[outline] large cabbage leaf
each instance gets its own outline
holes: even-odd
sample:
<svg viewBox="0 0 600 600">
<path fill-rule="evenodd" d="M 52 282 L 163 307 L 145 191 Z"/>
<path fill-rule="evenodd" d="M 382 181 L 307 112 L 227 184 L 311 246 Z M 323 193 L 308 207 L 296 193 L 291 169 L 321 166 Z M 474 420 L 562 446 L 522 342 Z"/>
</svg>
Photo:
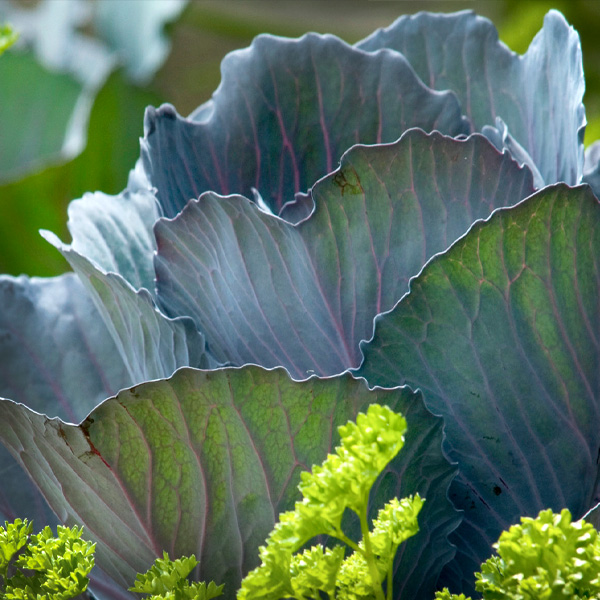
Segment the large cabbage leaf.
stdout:
<svg viewBox="0 0 600 600">
<path fill-rule="evenodd" d="M 422 391 L 429 410 L 445 418 L 446 447 L 450 458 L 458 462 L 460 472 L 450 491 L 456 507 L 464 510 L 464 520 L 453 539 L 457 546 L 457 558 L 445 574 L 445 582 L 460 590 L 462 578 L 472 585 L 473 573 L 488 555 L 500 532 L 523 516 L 534 516 L 543 508 L 568 508 L 577 519 L 598 502 L 600 430 L 600 263 L 600 204 L 587 187 L 573 189 L 561 184 L 546 188 L 512 208 L 499 210 L 486 222 L 477 224 L 445 253 L 434 258 L 410 284 L 410 292 L 390 312 L 377 317 L 374 338 L 363 346 L 364 362 L 358 372 L 373 385 L 409 385 Z"/>
<path fill-rule="evenodd" d="M 173 217 L 191 200 L 207 190 L 225 195 L 235 193 L 252 197 L 253 187 L 275 215 L 300 192 L 306 192 L 315 181 L 334 170 L 343 154 L 352 144 L 393 142 L 409 127 L 420 127 L 427 131 L 436 129 L 451 136 L 467 132 L 456 98 L 451 92 L 435 92 L 424 86 L 402 55 L 387 51 L 367 53 L 354 49 L 334 36 L 308 34 L 297 40 L 285 39 L 267 35 L 257 37 L 248 49 L 229 54 L 222 63 L 222 83 L 209 103 L 191 119 L 184 119 L 169 105 L 147 110 L 142 155 L 149 180 L 156 189 L 164 216 Z"/>
<path fill-rule="evenodd" d="M 0 400 L 0 438 L 37 484 L 62 522 L 85 524 L 86 534 L 97 542 L 98 563 L 123 587 L 131 586 L 137 572 L 143 572 L 164 549 L 174 556 L 194 553 L 200 562 L 194 577 L 226 584 L 226 598 L 233 598 L 246 571 L 258 565 L 258 548 L 274 525 L 276 515 L 297 501 L 300 472 L 320 462 L 338 441 L 337 428 L 373 402 L 383 403 L 406 416 L 408 427 L 405 447 L 384 473 L 377 490 L 378 499 L 418 492 L 428 500 L 419 517 L 420 533 L 408 542 L 396 568 L 396 581 L 403 598 L 430 597 L 442 566 L 454 555 L 446 537 L 460 520 L 446 494 L 455 470 L 441 454 L 442 422 L 424 408 L 420 394 L 403 389 L 369 391 L 364 381 L 347 376 L 293 383 L 284 369 L 269 371 L 249 366 L 243 369 L 204 371 L 181 369 L 169 380 L 147 383 L 124 391 L 97 407 L 78 427 L 45 417 L 7 400 Z"/>
<path fill-rule="evenodd" d="M 533 191 L 531 173 L 518 167 L 507 154 L 501 155 L 484 137 L 476 135 L 464 141 L 411 129 L 395 144 L 367 147 L 357 146 L 344 155 L 340 168 L 316 184 L 311 193 L 317 207 L 312 216 L 295 226 L 265 212 L 243 197 L 220 197 L 210 193 L 189 204 L 175 220 L 160 220 L 155 227 L 158 250 L 156 262 L 158 300 L 170 315 L 190 315 L 206 336 L 209 351 L 218 361 L 235 364 L 256 363 L 268 367 L 283 365 L 298 380 L 313 374 L 331 375 L 360 364 L 359 341 L 371 338 L 374 316 L 391 308 L 406 291 L 409 278 L 418 273 L 425 261 L 464 233 L 475 219 L 487 217 L 494 208 L 515 203 Z"/>
<path fill-rule="evenodd" d="M 401 52 L 424 82 L 433 89 L 454 91 L 460 100 L 463 113 L 467 116 L 473 131 L 489 131 L 490 127 L 500 126 L 490 137 L 517 154 L 539 173 L 538 187 L 560 181 L 573 185 L 581 182 L 584 158 L 583 137 L 586 120 L 582 100 L 585 87 L 579 36 L 558 11 L 551 11 L 545 16 L 543 28 L 534 39 L 525 55 L 518 56 L 498 40 L 498 33 L 491 22 L 467 10 L 451 15 L 424 13 L 401 17 L 389 27 L 378 31 L 357 44 L 358 48 L 371 51 L 388 48 Z"/>
<path fill-rule="evenodd" d="M 73 239 L 71 247 L 77 253 L 84 256 L 106 272 L 118 273 L 136 289 L 144 288 L 150 292 L 154 291 L 154 274 L 153 257 L 156 247 L 153 226 L 159 216 L 159 209 L 153 193 L 143 189 L 128 189 L 117 195 L 113 196 L 98 192 L 91 194 L 86 194 L 81 198 L 70 203 L 68 210 L 69 218 L 68 227 Z"/>
<path fill-rule="evenodd" d="M 50 279 L 2 276 L 0 283 L 0 396 L 9 397 L 28 406 L 37 411 L 60 417 L 67 421 L 80 421 L 102 400 L 133 383 L 113 341 L 101 318 L 77 277 L 73 273 Z M 36 530 L 61 522 L 51 510 L 38 488 L 4 446 L 0 444 L 0 521 L 26 518 L 33 520 Z M 127 594 L 95 569 L 91 576 L 97 597 L 109 600 L 123 600 Z"/>
</svg>

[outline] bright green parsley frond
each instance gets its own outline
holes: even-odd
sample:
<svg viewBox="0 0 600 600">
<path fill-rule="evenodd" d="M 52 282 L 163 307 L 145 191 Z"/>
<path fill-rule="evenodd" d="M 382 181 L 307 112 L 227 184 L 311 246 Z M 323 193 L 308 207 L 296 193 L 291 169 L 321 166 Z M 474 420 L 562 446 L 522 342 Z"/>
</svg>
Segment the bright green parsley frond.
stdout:
<svg viewBox="0 0 600 600">
<path fill-rule="evenodd" d="M 416 495 L 401 499 L 394 498 L 379 511 L 377 519 L 373 523 L 371 541 L 374 553 L 381 557 L 395 555 L 396 550 L 401 543 L 419 531 L 418 520 L 418 515 L 425 501 L 416 493 Z"/>
<path fill-rule="evenodd" d="M 375 598 L 374 591 L 376 587 L 381 585 L 386 573 L 381 571 L 378 567 L 378 581 L 373 582 L 368 563 L 363 554 L 358 552 L 354 552 L 343 562 L 340 568 L 337 584 L 338 588 L 337 598 L 340 600 L 369 600 Z"/>
<path fill-rule="evenodd" d="M 399 544 L 418 531 L 417 517 L 424 501 L 418 496 L 392 501 L 382 509 L 373 524 L 373 531 L 369 534 L 366 515 L 371 487 L 384 468 L 403 446 L 406 420 L 385 406 L 371 405 L 365 414 L 358 415 L 356 424 L 351 422 L 339 428 L 341 443 L 335 454 L 329 455 L 321 466 L 314 466 L 311 473 L 302 473 L 299 488 L 304 498 L 295 504 L 295 509 L 281 514 L 278 522 L 260 551 L 261 565 L 246 576 L 237 595 L 238 600 L 278 600 L 282 598 L 311 599 L 370 600 L 376 597 L 383 599 L 381 584 L 386 576 L 391 590 L 391 574 L 394 557 Z M 342 516 L 347 507 L 360 517 L 363 534 L 369 536 L 358 544 L 346 536 L 341 527 Z M 294 554 L 312 538 L 323 534 L 330 535 L 347 544 L 355 552 L 346 558 L 344 545 L 327 550 L 317 545 L 299 554 Z"/>
<path fill-rule="evenodd" d="M 358 600 L 371 597 L 374 586 L 380 586 L 392 567 L 398 546 L 404 541 L 418 532 L 419 528 L 417 519 L 424 502 L 418 494 L 401 500 L 394 498 L 379 511 L 378 517 L 373 523 L 370 539 L 377 569 L 378 580 L 374 583 L 364 553 L 355 552 L 345 560 L 340 570 L 339 582 L 340 588 L 339 598 L 350 600 Z M 359 545 L 360 549 L 364 551 L 364 540 Z"/>
<path fill-rule="evenodd" d="M 166 550 L 162 559 L 158 557 L 147 572 L 143 574 L 138 574 L 134 586 L 128 590 L 139 593 L 154 594 L 163 594 L 173 589 L 176 585 L 185 580 L 191 571 L 197 566 L 198 562 L 194 555 L 171 561 Z"/>
<path fill-rule="evenodd" d="M 358 514 L 366 508 L 371 487 L 381 472 L 403 446 L 406 423 L 404 418 L 387 407 L 374 404 L 369 407 L 366 414 L 359 413 L 356 424 L 352 422 L 340 427 L 341 443 L 334 454 L 329 455 L 321 466 L 314 466 L 311 472 L 302 472 L 299 489 L 304 499 L 296 503 L 295 510 L 281 514 L 278 522 L 267 540 L 267 546 L 274 545 L 296 551 L 312 538 L 322 534 L 340 538 L 342 517 L 346 508 L 350 508 Z"/>
<path fill-rule="evenodd" d="M 320 593 L 325 593 L 331 599 L 335 598 L 335 593 L 338 574 L 344 558 L 344 548 L 340 546 L 325 550 L 319 545 L 306 550 L 300 554 L 293 556 L 290 566 L 291 584 L 294 598 L 311 598 L 318 600 L 322 597 Z"/>
<path fill-rule="evenodd" d="M 88 575 L 94 565 L 95 544 L 81 538 L 82 528 L 73 528 L 58 526 L 56 538 L 48 526 L 38 534 L 32 536 L 25 552 L 19 555 L 14 565 L 20 569 L 15 575 L 7 580 L 5 595 L 6 600 L 67 600 L 85 592 L 89 583 Z M 25 574 L 31 571 L 32 575 Z"/>
<path fill-rule="evenodd" d="M 463 594 L 458 595 L 449 593 L 448 588 L 444 588 L 442 591 L 438 591 L 435 596 L 435 600 L 471 600 L 471 598 L 467 597 Z"/>
<path fill-rule="evenodd" d="M 212 580 L 207 586 L 205 582 L 197 582 L 191 583 L 186 580 L 175 589 L 159 595 L 153 595 L 147 598 L 147 600 L 211 600 L 216 597 L 222 595 L 223 585 L 217 586 Z"/>
<path fill-rule="evenodd" d="M 329 512 L 324 516 L 318 508 L 305 500 L 296 503 L 294 511 L 288 511 L 280 514 L 278 522 L 268 537 L 266 543 L 268 547 L 276 547 L 281 551 L 285 550 L 291 553 L 297 551 L 309 540 L 321 534 L 336 535 L 337 529 L 331 523 Z"/>
<path fill-rule="evenodd" d="M 0 526 L 0 574 L 5 574 L 9 563 L 15 554 L 27 543 L 29 536 L 32 532 L 33 524 L 27 520 L 16 519 L 12 524 L 5 520 L 4 528 Z"/>
<path fill-rule="evenodd" d="M 537 518 L 524 517 L 519 524 L 502 533 L 494 547 L 498 553 L 484 563 L 480 573 L 476 573 L 476 590 L 482 593 L 484 600 L 579 600 L 600 598 L 600 536 L 592 525 L 583 521 L 572 522 L 570 511 L 565 509 L 557 515 L 550 510 L 542 511 Z M 436 593 L 436 600 L 470 600 L 461 595 L 451 595 L 447 589 Z"/>
<path fill-rule="evenodd" d="M 208 584 L 201 582 L 190 583 L 186 578 L 198 563 L 194 555 L 184 557 L 171 561 L 167 552 L 163 552 L 163 558 L 157 558 L 148 571 L 143 574 L 138 574 L 134 586 L 128 590 L 139 593 L 152 594 L 148 600 L 210 600 L 221 595 L 223 586 L 217 586 L 213 581 Z"/>
<path fill-rule="evenodd" d="M 269 537 L 265 546 L 260 547 L 259 551 L 261 565 L 249 573 L 244 579 L 237 595 L 238 600 L 277 600 L 281 598 L 293 597 L 293 590 L 291 580 L 291 566 L 294 549 L 292 533 L 286 533 L 286 523 L 290 524 L 289 531 L 293 531 L 291 520 L 294 515 L 293 511 L 280 514 L 280 521 Z M 283 527 L 276 527 L 283 523 Z M 280 533 L 281 539 L 277 538 Z"/>
<path fill-rule="evenodd" d="M 342 444 L 336 448 L 336 454 L 329 455 L 322 466 L 315 466 L 311 473 L 302 473 L 299 488 L 307 504 L 317 507 L 322 517 L 330 521 L 334 527 L 338 528 L 346 506 L 359 514 L 368 500 L 369 491 L 377 478 L 384 468 L 403 446 L 406 421 L 402 415 L 393 412 L 389 407 L 373 404 L 368 409 L 366 414 L 360 412 L 355 423 L 351 422 L 339 428 Z"/>
<path fill-rule="evenodd" d="M 6 24 L 0 24 L 0 55 L 11 46 L 15 43 L 18 38 L 18 34 L 14 31 L 10 25 Z"/>
<path fill-rule="evenodd" d="M 321 593 L 327 594 L 330 599 L 334 598 L 338 573 L 344 557 L 344 548 L 340 546 L 330 549 L 325 549 L 318 545 L 298 554 L 293 554 L 277 548 L 273 546 L 261 548 L 262 565 L 249 573 L 243 581 L 237 596 L 238 600 L 278 600 L 282 598 L 312 599 L 319 600 L 323 597 Z"/>
<path fill-rule="evenodd" d="M 484 598 L 497 598 L 499 593 L 506 599 L 529 598 L 541 598 L 551 600 L 568 598 L 575 600 L 600 597 L 600 542 L 598 533 L 592 525 L 582 521 L 572 522 L 570 511 L 565 509 L 558 515 L 549 510 L 542 511 L 537 518 L 522 518 L 521 523 L 502 533 L 495 547 L 498 556 L 491 558 L 482 565 L 481 573 L 477 575 L 476 589 L 483 593 Z"/>
</svg>

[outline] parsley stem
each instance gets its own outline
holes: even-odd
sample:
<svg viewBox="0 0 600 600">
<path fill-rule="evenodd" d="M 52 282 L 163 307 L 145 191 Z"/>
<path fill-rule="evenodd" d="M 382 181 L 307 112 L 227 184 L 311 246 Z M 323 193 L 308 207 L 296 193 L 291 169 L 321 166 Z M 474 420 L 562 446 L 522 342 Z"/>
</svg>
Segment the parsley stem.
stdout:
<svg viewBox="0 0 600 600">
<path fill-rule="evenodd" d="M 381 586 L 379 582 L 379 576 L 371 544 L 367 519 L 367 513 L 368 497 L 364 503 L 360 515 L 359 515 L 365 553 L 365 559 L 367 563 L 377 600 L 385 600 Z"/>
<path fill-rule="evenodd" d="M 351 538 L 347 537 L 341 529 L 338 529 L 334 535 L 332 536 L 348 545 L 351 549 L 357 552 L 364 554 L 364 552 Z"/>
<path fill-rule="evenodd" d="M 386 594 L 387 600 L 392 600 L 393 586 L 393 568 L 394 564 L 393 559 L 389 565 L 388 569 L 387 578 L 387 590 Z M 396 555 L 393 551 L 392 556 Z"/>
</svg>

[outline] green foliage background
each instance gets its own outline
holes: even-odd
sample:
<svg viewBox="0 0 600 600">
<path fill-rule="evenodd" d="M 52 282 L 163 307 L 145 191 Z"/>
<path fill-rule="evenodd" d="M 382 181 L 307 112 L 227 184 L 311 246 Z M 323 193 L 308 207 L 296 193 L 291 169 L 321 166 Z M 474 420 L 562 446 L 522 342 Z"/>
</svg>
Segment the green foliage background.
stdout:
<svg viewBox="0 0 600 600">
<path fill-rule="evenodd" d="M 79 156 L 65 163 L 46 166 L 29 172 L 21 179 L 0 183 L 0 273 L 50 276 L 69 270 L 63 258 L 38 235 L 39 228 L 51 229 L 65 240 L 69 240 L 66 211 L 69 202 L 89 191 L 101 190 L 107 193 L 117 193 L 126 186 L 127 175 L 139 155 L 139 137 L 143 132 L 143 114 L 145 106 L 171 102 L 183 116 L 209 98 L 220 82 L 220 62 L 227 52 L 247 46 L 254 36 L 264 32 L 293 37 L 312 31 L 334 33 L 352 44 L 378 28 L 391 24 L 398 16 L 423 10 L 443 12 L 471 9 L 493 21 L 499 30 L 501 39 L 515 51 L 524 52 L 542 24 L 544 14 L 553 7 L 560 10 L 581 35 L 587 89 L 585 99 L 588 122 L 586 146 L 600 137 L 600 15 L 600 4 L 595 0 L 477 0 L 470 1 L 438 0 L 405 1 L 395 0 L 192 0 L 177 21 L 166 27 L 173 44 L 171 54 L 150 83 L 144 89 L 127 81 L 122 72 L 114 72 L 96 97 L 89 123 L 87 147 Z M 0 111 L 0 135 L 6 136 L 9 124 L 6 114 L 12 114 L 9 106 Z M 27 122 L 20 125 L 26 131 Z M 9 123 L 13 131 L 16 123 Z"/>
</svg>

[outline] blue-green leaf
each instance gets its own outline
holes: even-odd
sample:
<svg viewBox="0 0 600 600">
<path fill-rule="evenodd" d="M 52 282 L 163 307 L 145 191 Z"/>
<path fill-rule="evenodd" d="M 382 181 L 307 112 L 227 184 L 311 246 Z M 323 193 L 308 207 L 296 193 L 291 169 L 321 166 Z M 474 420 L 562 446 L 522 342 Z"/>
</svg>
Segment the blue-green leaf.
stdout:
<svg viewBox="0 0 600 600">
<path fill-rule="evenodd" d="M 370 52 L 386 47 L 400 52 L 406 57 L 422 80 L 433 89 L 455 91 L 474 132 L 483 130 L 485 126 L 495 127 L 497 116 L 505 123 L 510 134 L 529 155 L 538 169 L 545 184 L 563 181 L 572 185 L 581 182 L 583 163 L 583 135 L 586 122 L 583 104 L 584 81 L 579 37 L 558 11 L 551 11 L 545 16 L 543 28 L 534 39 L 525 55 L 519 57 L 499 41 L 497 31 L 491 22 L 468 11 L 448 15 L 425 13 L 401 17 L 390 27 L 377 31 L 356 46 Z"/>
<path fill-rule="evenodd" d="M 376 401 L 404 414 L 408 425 L 403 451 L 389 464 L 378 486 L 372 517 L 393 494 L 404 497 L 417 492 L 427 500 L 421 514 L 420 532 L 409 540 L 397 562 L 396 577 L 400 598 L 431 597 L 441 568 L 454 554 L 446 538 L 460 518 L 447 498 L 447 489 L 455 471 L 442 454 L 442 421 L 424 408 L 420 394 L 405 389 L 369 390 L 364 382 L 347 374 L 333 378 L 293 382 L 283 369 L 268 371 L 250 365 L 242 369 L 204 371 L 182 368 L 168 380 L 146 383 L 121 393 L 97 407 L 79 427 L 42 416 L 8 400 L 0 400 L 0 439 L 29 472 L 63 522 L 84 524 L 91 539 L 97 543 L 97 563 L 125 588 L 131 586 L 137 572 L 144 572 L 165 549 L 172 558 L 194 554 L 200 563 L 193 573 L 195 579 L 225 584 L 224 597 L 233 599 L 243 576 L 259 563 L 258 549 L 273 527 L 277 513 L 290 509 L 299 497 L 297 487 L 301 472 L 322 461 L 339 441 L 337 429 Z"/>
<path fill-rule="evenodd" d="M 73 239 L 71 249 L 93 262 L 106 272 L 118 273 L 135 289 L 144 288 L 150 292 L 154 292 L 154 275 L 153 257 L 156 247 L 153 231 L 153 226 L 159 216 L 159 209 L 154 195 L 148 190 L 142 188 L 131 191 L 127 189 L 114 197 L 100 192 L 85 194 L 81 199 L 71 202 L 68 209 L 69 218 L 68 227 Z"/>
<path fill-rule="evenodd" d="M 394 144 L 371 147 L 356 146 L 345 155 L 339 169 L 317 183 L 311 192 L 317 208 L 310 217 L 295 226 L 263 211 L 245 198 L 206 194 L 190 204 L 174 221 L 160 220 L 155 227 L 158 245 L 156 264 L 158 300 L 170 315 L 190 315 L 206 337 L 209 352 L 220 362 L 234 364 L 257 363 L 266 367 L 285 366 L 297 380 L 312 374 L 331 375 L 360 365 L 359 341 L 371 338 L 374 316 L 391 308 L 407 290 L 409 277 L 416 275 L 430 256 L 445 249 L 477 219 L 486 217 L 495 207 L 515 203 L 533 191 L 531 173 L 500 153 L 480 134 L 461 141 L 412 129 Z"/>
<path fill-rule="evenodd" d="M 49 232 L 42 232 L 47 240 L 58 248 L 80 278 L 102 317 L 117 347 L 121 359 L 126 366 L 132 383 L 139 383 L 150 380 L 168 377 L 181 366 L 209 366 L 204 350 L 204 338 L 196 329 L 191 319 L 186 317 L 168 318 L 157 308 L 151 294 L 144 288 L 136 290 L 119 274 L 105 271 L 69 246 L 62 244 L 58 238 Z"/>
<path fill-rule="evenodd" d="M 1 277 L 0 283 L 0 395 L 25 404 L 35 411 L 61 417 L 67 421 L 80 421 L 98 403 L 132 382 L 108 332 L 82 285 L 72 273 L 53 279 Z M 37 528 L 49 523 L 55 523 L 55 519 L 36 489 L 5 449 L 0 445 L 0 520 L 11 520 L 17 517 L 33 519 Z"/>
<path fill-rule="evenodd" d="M 208 190 L 224 195 L 236 193 L 252 197 L 252 188 L 256 188 L 266 204 L 275 214 L 299 192 L 307 192 L 316 180 L 334 170 L 343 153 L 355 143 L 383 143 L 395 141 L 407 128 L 414 127 L 455 135 L 467 132 L 455 96 L 448 92 L 433 92 L 424 86 L 401 55 L 389 52 L 367 53 L 354 49 L 332 35 L 308 34 L 297 40 L 260 35 L 248 49 L 229 54 L 222 63 L 222 82 L 211 101 L 191 119 L 181 118 L 170 105 L 147 110 L 142 155 L 151 184 L 157 188 L 157 196 L 165 216 L 174 217 L 191 200 Z"/>
</svg>

